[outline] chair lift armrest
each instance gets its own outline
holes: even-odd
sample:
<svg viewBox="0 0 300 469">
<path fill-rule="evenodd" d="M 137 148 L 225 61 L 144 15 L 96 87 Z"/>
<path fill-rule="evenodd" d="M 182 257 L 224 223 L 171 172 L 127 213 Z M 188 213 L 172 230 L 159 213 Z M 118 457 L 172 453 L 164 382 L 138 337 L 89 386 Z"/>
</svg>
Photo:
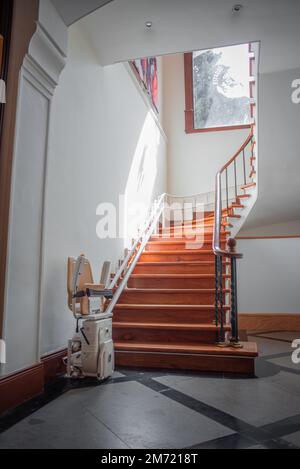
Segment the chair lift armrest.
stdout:
<svg viewBox="0 0 300 469">
<path fill-rule="evenodd" d="M 107 299 L 111 299 L 113 296 L 113 291 L 109 289 L 106 289 L 104 285 L 102 284 L 85 284 L 86 292 L 87 296 L 90 297 L 103 297 Z"/>
</svg>

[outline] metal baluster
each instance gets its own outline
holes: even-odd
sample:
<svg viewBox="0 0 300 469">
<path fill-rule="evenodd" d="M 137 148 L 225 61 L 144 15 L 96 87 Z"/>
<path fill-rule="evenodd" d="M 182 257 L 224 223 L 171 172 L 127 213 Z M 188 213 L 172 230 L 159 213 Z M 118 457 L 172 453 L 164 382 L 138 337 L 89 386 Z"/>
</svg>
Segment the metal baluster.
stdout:
<svg viewBox="0 0 300 469">
<path fill-rule="evenodd" d="M 243 166 L 244 178 L 244 182 L 245 186 L 247 182 L 246 175 L 246 170 L 245 155 L 245 149 L 243 149 Z"/>
<path fill-rule="evenodd" d="M 234 159 L 234 171 L 235 187 L 235 192 L 236 200 L 238 195 L 237 188 L 237 178 L 236 163 L 236 159 Z"/>
<path fill-rule="evenodd" d="M 232 255 L 231 260 L 231 337 L 230 342 L 231 346 L 237 348 L 241 348 L 243 347 L 240 343 L 238 332 L 238 318 L 237 295 L 237 278 L 236 261 L 236 257 Z M 235 253 L 236 240 L 232 239 L 229 239 L 228 242 L 229 249 L 231 253 Z"/>
<path fill-rule="evenodd" d="M 228 181 L 228 168 L 226 168 L 226 195 L 227 211 L 227 215 L 229 212 L 229 196 Z"/>
<path fill-rule="evenodd" d="M 219 327 L 218 329 L 219 323 L 219 302 L 218 298 L 219 292 L 219 256 L 215 256 L 215 320 L 214 322 L 217 328 L 216 335 L 216 342 L 218 343 L 220 339 L 219 334 Z"/>
<path fill-rule="evenodd" d="M 219 256 L 219 296 L 218 294 L 219 300 L 220 320 L 220 334 L 218 346 L 224 346 L 225 344 L 225 339 L 224 322 L 224 318 L 223 297 L 223 260 L 221 256 Z"/>
</svg>

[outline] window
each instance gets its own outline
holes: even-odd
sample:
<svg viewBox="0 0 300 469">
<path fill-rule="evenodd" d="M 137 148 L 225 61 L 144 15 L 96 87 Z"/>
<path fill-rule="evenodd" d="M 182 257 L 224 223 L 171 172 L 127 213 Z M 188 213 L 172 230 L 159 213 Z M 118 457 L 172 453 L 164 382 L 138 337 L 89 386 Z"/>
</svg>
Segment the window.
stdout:
<svg viewBox="0 0 300 469">
<path fill-rule="evenodd" d="M 251 121 L 250 86 L 251 62 L 250 47 L 248 43 L 241 45 L 205 50 L 185 54 L 185 58 L 186 128 L 187 133 L 250 127 Z"/>
</svg>

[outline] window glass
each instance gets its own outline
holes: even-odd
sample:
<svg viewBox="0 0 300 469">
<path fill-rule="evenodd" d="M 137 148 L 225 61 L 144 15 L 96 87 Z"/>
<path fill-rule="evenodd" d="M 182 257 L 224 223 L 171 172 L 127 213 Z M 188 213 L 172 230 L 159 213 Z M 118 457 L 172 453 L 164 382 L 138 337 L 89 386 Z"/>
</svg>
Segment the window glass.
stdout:
<svg viewBox="0 0 300 469">
<path fill-rule="evenodd" d="M 194 125 L 195 129 L 200 129 L 242 125 L 246 125 L 250 123 L 250 98 L 249 75 L 249 51 L 248 44 L 240 45 L 193 52 L 193 87 L 194 109 Z"/>
</svg>

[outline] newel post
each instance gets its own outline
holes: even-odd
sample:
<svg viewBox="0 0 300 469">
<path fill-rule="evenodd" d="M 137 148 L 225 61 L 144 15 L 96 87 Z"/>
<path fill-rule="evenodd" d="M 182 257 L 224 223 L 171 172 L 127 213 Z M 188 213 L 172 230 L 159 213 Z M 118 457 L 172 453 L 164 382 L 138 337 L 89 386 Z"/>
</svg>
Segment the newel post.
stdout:
<svg viewBox="0 0 300 469">
<path fill-rule="evenodd" d="M 231 255 L 231 315 L 231 319 L 230 317 L 231 325 L 231 336 L 230 340 L 231 346 L 238 348 L 242 348 L 242 344 L 241 346 L 238 333 L 238 316 L 237 293 L 237 280 L 236 257 L 236 239 L 230 238 L 227 243 L 228 245 L 229 251 Z"/>
</svg>

